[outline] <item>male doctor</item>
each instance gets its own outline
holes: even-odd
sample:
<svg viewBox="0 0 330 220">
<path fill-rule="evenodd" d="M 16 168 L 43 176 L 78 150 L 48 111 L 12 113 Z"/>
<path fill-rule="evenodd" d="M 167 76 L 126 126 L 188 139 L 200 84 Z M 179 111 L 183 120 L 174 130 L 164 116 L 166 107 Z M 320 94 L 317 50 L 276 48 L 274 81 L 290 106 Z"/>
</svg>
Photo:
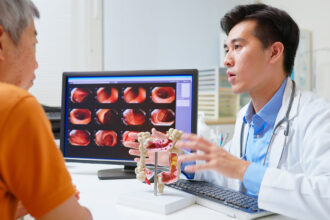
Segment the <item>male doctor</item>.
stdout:
<svg viewBox="0 0 330 220">
<path fill-rule="evenodd" d="M 251 97 L 251 102 L 238 112 L 233 139 L 223 149 L 198 136 L 191 134 L 184 136 L 185 141 L 178 142 L 177 146 L 189 149 L 202 151 L 203 154 L 189 154 L 181 157 L 181 162 L 197 161 L 194 165 L 186 166 L 185 171 L 195 173 L 194 179 L 205 180 L 258 195 L 258 204 L 260 208 L 292 217 L 302 219 L 330 219 L 330 105 L 322 99 L 309 92 L 304 92 L 295 87 L 294 82 L 290 79 L 299 38 L 299 28 L 292 18 L 284 11 L 262 4 L 253 4 L 238 6 L 224 16 L 221 21 L 221 26 L 228 36 L 224 46 L 227 53 L 224 62 L 227 67 L 228 80 L 231 84 L 233 92 L 238 94 L 248 92 Z"/>
</svg>

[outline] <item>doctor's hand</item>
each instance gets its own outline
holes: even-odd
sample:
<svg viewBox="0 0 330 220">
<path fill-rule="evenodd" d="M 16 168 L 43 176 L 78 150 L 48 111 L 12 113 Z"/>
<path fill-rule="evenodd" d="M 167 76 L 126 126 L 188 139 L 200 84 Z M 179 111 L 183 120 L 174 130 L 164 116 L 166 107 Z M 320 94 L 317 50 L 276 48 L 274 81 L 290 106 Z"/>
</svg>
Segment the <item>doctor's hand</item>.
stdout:
<svg viewBox="0 0 330 220">
<path fill-rule="evenodd" d="M 134 159 L 137 163 L 140 159 L 139 143 L 135 141 L 139 138 L 137 137 L 137 133 L 132 132 L 128 134 L 130 135 L 129 136 L 128 140 L 122 142 L 125 147 L 131 148 L 129 151 L 129 155 L 138 156 Z M 169 153 L 167 152 L 158 152 L 158 165 L 161 166 L 169 166 Z M 146 164 L 154 164 L 155 162 L 155 153 L 153 152 L 147 151 L 146 160 Z M 151 137 L 156 138 L 166 138 L 166 135 L 160 132 L 153 128 L 152 131 Z"/>
<path fill-rule="evenodd" d="M 250 162 L 240 159 L 232 155 L 228 152 L 222 148 L 194 134 L 184 134 L 181 141 L 177 142 L 176 146 L 184 149 L 197 150 L 203 153 L 194 153 L 182 155 L 178 158 L 182 162 L 194 161 L 201 160 L 206 162 L 202 164 L 188 165 L 184 168 L 186 172 L 193 172 L 205 170 L 213 170 L 229 178 L 233 178 L 238 179 L 242 181 L 246 170 L 250 163 Z"/>
</svg>

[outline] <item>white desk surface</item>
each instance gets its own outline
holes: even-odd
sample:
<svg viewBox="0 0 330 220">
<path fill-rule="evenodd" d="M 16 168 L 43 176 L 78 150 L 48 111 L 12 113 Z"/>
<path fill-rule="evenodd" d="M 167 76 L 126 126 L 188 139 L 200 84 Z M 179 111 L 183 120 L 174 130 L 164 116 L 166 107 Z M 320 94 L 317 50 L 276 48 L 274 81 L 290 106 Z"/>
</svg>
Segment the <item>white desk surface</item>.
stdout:
<svg viewBox="0 0 330 220">
<path fill-rule="evenodd" d="M 120 166 L 79 163 L 67 163 L 67 167 L 72 176 L 73 182 L 77 187 L 80 192 L 80 203 L 90 209 L 95 220 L 104 220 L 108 219 L 123 220 L 130 219 L 139 220 L 158 219 L 156 220 L 171 219 L 173 220 L 178 219 L 201 220 L 205 219 L 212 220 L 218 220 L 223 219 L 234 220 L 231 217 L 196 204 L 170 214 L 166 215 L 140 210 L 115 204 L 117 199 L 122 193 L 133 192 L 131 193 L 137 192 L 140 190 L 145 190 L 146 185 L 141 183 L 135 179 L 125 180 L 99 180 L 97 176 L 97 170 L 104 169 L 116 168 Z M 283 216 L 277 215 L 265 217 L 261 219 L 271 220 L 280 219 L 290 219 Z M 165 192 L 167 189 L 165 186 Z"/>
</svg>

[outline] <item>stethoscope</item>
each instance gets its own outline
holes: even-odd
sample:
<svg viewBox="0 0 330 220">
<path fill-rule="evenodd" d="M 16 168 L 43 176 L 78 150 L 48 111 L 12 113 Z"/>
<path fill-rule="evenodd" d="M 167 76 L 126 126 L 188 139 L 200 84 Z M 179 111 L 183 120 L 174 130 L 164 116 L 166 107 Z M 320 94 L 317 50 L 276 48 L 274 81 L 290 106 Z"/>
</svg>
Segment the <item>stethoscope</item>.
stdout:
<svg viewBox="0 0 330 220">
<path fill-rule="evenodd" d="M 288 118 L 290 113 L 293 102 L 295 91 L 296 90 L 295 85 L 295 83 L 292 79 L 292 90 L 289 102 L 289 105 L 285 115 L 282 120 L 279 121 L 275 127 L 272 134 L 271 139 L 267 148 L 266 154 L 264 159 L 263 164 L 265 166 L 268 155 L 269 157 L 270 147 L 271 146 L 276 130 L 284 123 L 286 123 L 286 127 L 284 131 L 284 134 L 286 137 L 287 138 L 289 134 L 290 125 L 289 120 Z M 243 144 L 244 134 L 245 122 L 243 121 L 242 123 L 240 139 L 240 158 L 245 158 L 245 152 L 243 157 Z"/>
</svg>

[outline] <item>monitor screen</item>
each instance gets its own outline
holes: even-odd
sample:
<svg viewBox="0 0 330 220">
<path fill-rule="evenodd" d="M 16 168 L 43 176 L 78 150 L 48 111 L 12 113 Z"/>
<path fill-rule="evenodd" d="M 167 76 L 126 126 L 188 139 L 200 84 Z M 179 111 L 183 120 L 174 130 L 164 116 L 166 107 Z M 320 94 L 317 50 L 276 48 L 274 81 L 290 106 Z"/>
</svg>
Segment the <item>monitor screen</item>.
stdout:
<svg viewBox="0 0 330 220">
<path fill-rule="evenodd" d="M 121 164 L 135 166 L 134 157 L 128 153 L 129 148 L 124 146 L 125 141 L 129 141 L 129 133 L 133 132 L 150 131 L 154 128 L 165 133 L 169 128 L 175 128 L 188 133 L 196 133 L 197 119 L 197 70 L 150 70 L 146 71 L 121 71 L 99 72 L 63 72 L 62 99 L 61 142 L 61 151 L 67 161 L 106 163 Z"/>
</svg>

